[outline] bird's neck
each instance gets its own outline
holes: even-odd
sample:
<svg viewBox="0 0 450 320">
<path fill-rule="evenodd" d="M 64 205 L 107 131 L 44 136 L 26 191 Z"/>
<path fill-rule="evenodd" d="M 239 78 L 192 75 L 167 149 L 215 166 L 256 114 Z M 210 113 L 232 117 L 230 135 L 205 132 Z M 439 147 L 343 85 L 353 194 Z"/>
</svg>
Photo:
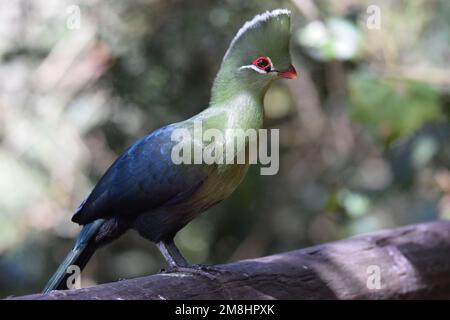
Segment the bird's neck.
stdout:
<svg viewBox="0 0 450 320">
<path fill-rule="evenodd" d="M 250 95 L 262 105 L 266 93 L 270 84 L 270 82 L 264 84 L 247 81 L 237 77 L 235 72 L 230 71 L 230 67 L 222 65 L 221 69 L 215 79 L 211 91 L 211 97 L 210 104 L 211 106 L 222 105 L 235 98 L 237 95 L 244 94 Z"/>
<path fill-rule="evenodd" d="M 212 92 L 209 109 L 219 109 L 226 110 L 235 120 L 228 124 L 231 126 L 246 129 L 252 128 L 256 129 L 260 128 L 262 125 L 264 114 L 264 97 L 270 84 L 263 87 L 252 86 L 245 84 L 232 77 L 228 77 L 224 74 L 219 73 L 215 80 L 212 88 Z"/>
</svg>

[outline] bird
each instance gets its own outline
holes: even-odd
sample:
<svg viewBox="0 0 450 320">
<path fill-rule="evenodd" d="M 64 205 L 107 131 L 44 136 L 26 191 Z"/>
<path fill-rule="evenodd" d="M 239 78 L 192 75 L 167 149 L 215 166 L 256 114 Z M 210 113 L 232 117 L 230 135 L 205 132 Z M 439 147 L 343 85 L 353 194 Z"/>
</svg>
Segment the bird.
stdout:
<svg viewBox="0 0 450 320">
<path fill-rule="evenodd" d="M 130 229 L 137 231 L 141 236 L 156 244 L 171 270 L 196 270 L 199 265 L 189 264 L 175 245 L 174 238 L 178 231 L 203 212 L 227 198 L 239 185 L 248 171 L 249 163 L 190 163 L 174 164 L 172 150 L 177 142 L 173 138 L 173 132 L 182 129 L 192 133 L 196 123 L 200 122 L 203 128 L 224 131 L 230 129 L 257 130 L 263 127 L 264 107 L 264 96 L 274 80 L 282 78 L 293 79 L 298 76 L 291 62 L 290 51 L 290 11 L 286 9 L 276 9 L 259 14 L 242 25 L 229 45 L 212 85 L 209 106 L 199 113 L 186 120 L 164 126 L 151 132 L 137 141 L 122 153 L 106 171 L 90 193 L 76 210 L 71 220 L 83 227 L 73 247 L 45 287 L 43 292 L 68 289 L 68 268 L 73 265 L 83 269 L 96 250 L 118 238 Z M 204 141 L 195 140 L 195 134 L 192 143 L 199 145 L 202 151 L 206 146 Z M 227 146 L 232 143 L 226 134 L 224 140 L 216 142 Z M 236 148 L 248 148 L 248 142 Z"/>
</svg>

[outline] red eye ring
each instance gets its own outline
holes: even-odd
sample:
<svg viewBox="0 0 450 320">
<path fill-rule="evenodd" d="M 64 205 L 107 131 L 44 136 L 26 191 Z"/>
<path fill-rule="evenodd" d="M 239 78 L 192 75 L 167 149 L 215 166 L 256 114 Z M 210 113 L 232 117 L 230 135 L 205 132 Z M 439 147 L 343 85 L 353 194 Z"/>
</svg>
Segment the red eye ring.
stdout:
<svg viewBox="0 0 450 320">
<path fill-rule="evenodd" d="M 270 58 L 262 56 L 257 58 L 251 63 L 254 65 L 258 68 L 267 72 L 270 72 L 272 68 L 272 64 Z"/>
</svg>

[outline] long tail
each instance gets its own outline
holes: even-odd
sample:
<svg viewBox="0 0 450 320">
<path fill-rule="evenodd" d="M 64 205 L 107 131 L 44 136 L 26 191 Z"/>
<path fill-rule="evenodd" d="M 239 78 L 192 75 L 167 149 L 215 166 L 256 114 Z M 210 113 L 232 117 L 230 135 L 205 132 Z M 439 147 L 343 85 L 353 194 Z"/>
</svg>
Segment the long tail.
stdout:
<svg viewBox="0 0 450 320">
<path fill-rule="evenodd" d="M 72 250 L 68 254 L 49 281 L 43 290 L 43 293 L 47 293 L 53 290 L 60 290 L 67 289 L 67 279 L 71 274 L 66 273 L 71 265 L 76 265 L 82 270 L 85 266 L 97 248 L 97 245 L 94 243 L 93 238 L 94 237 L 105 220 L 100 219 L 84 226 Z"/>
</svg>

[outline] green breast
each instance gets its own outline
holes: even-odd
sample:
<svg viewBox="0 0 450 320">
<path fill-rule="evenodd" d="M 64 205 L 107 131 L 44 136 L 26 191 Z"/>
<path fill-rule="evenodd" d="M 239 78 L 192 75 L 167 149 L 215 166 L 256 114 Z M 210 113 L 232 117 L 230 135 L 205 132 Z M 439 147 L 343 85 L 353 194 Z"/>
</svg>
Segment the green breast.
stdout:
<svg viewBox="0 0 450 320">
<path fill-rule="evenodd" d="M 182 125 L 192 131 L 196 122 L 200 121 L 202 124 L 202 130 L 215 129 L 223 133 L 225 139 L 222 143 L 224 150 L 234 150 L 235 154 L 238 152 L 244 152 L 248 160 L 248 148 L 249 138 L 239 140 L 245 144 L 237 144 L 236 140 L 228 139 L 227 130 L 232 129 L 239 129 L 243 132 L 249 130 L 257 130 L 262 127 L 263 117 L 263 108 L 261 100 L 247 94 L 236 95 L 236 97 L 225 105 L 218 105 L 212 106 L 187 121 Z M 221 163 L 208 166 L 208 177 L 197 191 L 193 195 L 189 201 L 189 204 L 194 207 L 208 207 L 227 198 L 239 185 L 245 177 L 249 167 L 249 163 L 247 159 L 244 164 L 238 164 L 236 160 L 233 164 Z M 203 141 L 202 144 L 204 148 L 211 143 Z"/>
</svg>

